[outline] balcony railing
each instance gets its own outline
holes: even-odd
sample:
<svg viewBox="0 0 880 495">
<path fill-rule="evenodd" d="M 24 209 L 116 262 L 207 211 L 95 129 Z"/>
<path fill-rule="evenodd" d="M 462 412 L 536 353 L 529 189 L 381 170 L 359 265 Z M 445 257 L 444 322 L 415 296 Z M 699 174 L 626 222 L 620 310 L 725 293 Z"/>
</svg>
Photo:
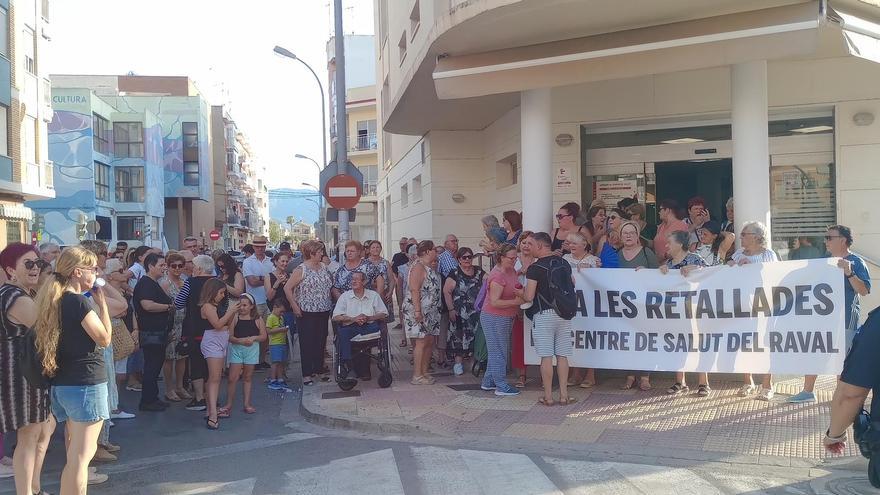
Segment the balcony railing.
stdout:
<svg viewBox="0 0 880 495">
<path fill-rule="evenodd" d="M 362 196 L 376 196 L 377 192 L 377 182 L 373 181 L 365 181 L 363 185 L 363 189 Z"/>
<path fill-rule="evenodd" d="M 377 133 L 370 133 L 368 134 L 359 134 L 350 138 L 350 146 L 349 151 L 366 151 L 377 150 L 378 146 Z"/>
<path fill-rule="evenodd" d="M 233 225 L 241 225 L 241 218 L 236 215 L 231 214 L 227 214 L 227 223 Z"/>
</svg>

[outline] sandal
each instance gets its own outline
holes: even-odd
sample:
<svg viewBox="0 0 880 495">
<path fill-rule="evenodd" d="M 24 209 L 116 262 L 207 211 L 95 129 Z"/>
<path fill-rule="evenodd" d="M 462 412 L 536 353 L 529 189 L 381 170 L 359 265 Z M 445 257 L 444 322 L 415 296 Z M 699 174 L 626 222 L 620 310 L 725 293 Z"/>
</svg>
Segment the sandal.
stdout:
<svg viewBox="0 0 880 495">
<path fill-rule="evenodd" d="M 539 404 L 549 407 L 554 405 L 555 404 L 553 400 L 552 399 L 548 400 L 543 397 L 540 397 L 538 401 Z"/>
<path fill-rule="evenodd" d="M 303 385 L 308 386 L 314 385 L 313 384 L 313 380 L 310 378 L 308 378 L 303 380 Z"/>
<path fill-rule="evenodd" d="M 218 418 L 229 418 L 230 416 L 230 409 L 225 407 L 220 407 L 217 414 Z"/>
<path fill-rule="evenodd" d="M 562 405 L 568 405 L 573 404 L 577 402 L 577 399 L 572 397 L 566 397 L 564 398 L 560 397 L 560 399 L 559 403 Z"/>
<path fill-rule="evenodd" d="M 590 382 L 584 381 L 579 384 L 579 387 L 582 388 L 586 389 L 593 388 L 596 384 L 592 382 Z"/>
<path fill-rule="evenodd" d="M 218 430 L 219 428 L 219 419 L 217 420 L 211 420 L 210 418 L 206 418 L 206 427 L 210 430 Z"/>
<path fill-rule="evenodd" d="M 525 388 L 527 379 L 526 375 L 520 375 L 517 380 L 515 384 L 516 389 L 517 388 Z"/>
<path fill-rule="evenodd" d="M 689 387 L 677 382 L 667 390 L 667 394 L 671 395 L 682 394 L 689 392 Z"/>
<path fill-rule="evenodd" d="M 247 406 L 243 408 L 243 412 L 247 414 L 253 414 L 257 412 L 257 411 L 254 407 L 250 406 Z"/>
<path fill-rule="evenodd" d="M 700 384 L 698 387 L 697 395 L 701 397 L 705 397 L 708 396 L 711 389 L 710 388 L 707 384 Z"/>
<path fill-rule="evenodd" d="M 648 378 L 646 377 L 642 377 L 640 381 L 639 389 L 642 391 L 649 391 L 653 388 L 652 387 Z"/>
<path fill-rule="evenodd" d="M 628 390 L 632 389 L 635 383 L 635 377 L 627 377 L 626 382 L 619 388 L 622 390 Z"/>
</svg>

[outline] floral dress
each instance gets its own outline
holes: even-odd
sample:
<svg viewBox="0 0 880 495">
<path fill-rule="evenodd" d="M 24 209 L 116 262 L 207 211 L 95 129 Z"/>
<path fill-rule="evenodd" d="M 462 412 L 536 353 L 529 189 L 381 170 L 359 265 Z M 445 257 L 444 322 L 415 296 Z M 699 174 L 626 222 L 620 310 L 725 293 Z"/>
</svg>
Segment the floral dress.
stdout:
<svg viewBox="0 0 880 495">
<path fill-rule="evenodd" d="M 468 276 L 459 268 L 450 273 L 449 278 L 455 282 L 455 286 L 452 292 L 453 303 L 456 314 L 456 321 L 451 323 L 447 339 L 447 353 L 451 355 L 466 355 L 472 353 L 475 328 L 479 322 L 480 313 L 475 307 L 475 302 L 482 285 L 485 273 L 480 267 L 474 267 L 474 276 Z"/>
<path fill-rule="evenodd" d="M 423 338 L 428 335 L 436 336 L 440 334 L 440 318 L 441 298 L 440 275 L 430 267 L 422 264 L 426 272 L 425 278 L 420 291 L 421 312 L 423 316 L 423 323 L 417 322 L 415 318 L 414 303 L 410 291 L 407 291 L 403 302 L 404 326 L 407 337 L 412 338 Z M 409 277 L 413 271 L 411 267 L 407 275 Z"/>
<path fill-rule="evenodd" d="M 182 329 L 185 313 L 185 309 L 177 309 L 174 315 L 173 324 L 169 335 L 165 354 L 167 360 L 176 360 L 185 358 L 186 356 L 179 355 L 176 350 L 176 345 L 180 340 L 182 333 Z M 168 294 L 172 301 L 175 299 L 181 288 L 168 278 L 164 277 L 161 284 L 167 284 L 168 288 Z"/>
</svg>

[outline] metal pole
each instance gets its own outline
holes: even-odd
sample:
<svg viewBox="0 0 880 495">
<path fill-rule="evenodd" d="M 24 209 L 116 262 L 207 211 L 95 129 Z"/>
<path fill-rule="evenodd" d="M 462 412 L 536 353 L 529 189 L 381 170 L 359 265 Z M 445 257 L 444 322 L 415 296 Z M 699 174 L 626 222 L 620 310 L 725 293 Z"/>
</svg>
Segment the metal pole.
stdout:
<svg viewBox="0 0 880 495">
<path fill-rule="evenodd" d="M 335 78 L 337 149 L 336 159 L 337 163 L 337 175 L 347 174 L 347 145 L 346 92 L 344 46 L 343 15 L 342 0 L 334 0 L 335 62 L 336 69 Z M 348 209 L 339 209 L 338 216 L 339 240 L 342 245 L 350 239 Z M 338 260 L 342 260 L 341 248 Z"/>
</svg>

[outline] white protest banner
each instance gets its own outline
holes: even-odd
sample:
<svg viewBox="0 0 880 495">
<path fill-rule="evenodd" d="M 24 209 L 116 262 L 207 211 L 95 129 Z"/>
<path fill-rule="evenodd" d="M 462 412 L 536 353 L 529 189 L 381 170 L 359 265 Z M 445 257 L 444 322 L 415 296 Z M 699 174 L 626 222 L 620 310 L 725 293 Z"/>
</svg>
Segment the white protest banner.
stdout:
<svg viewBox="0 0 880 495">
<path fill-rule="evenodd" d="M 579 312 L 572 321 L 574 351 L 570 366 L 604 369 L 796 374 L 840 374 L 845 356 L 844 305 L 844 276 L 835 259 L 818 259 L 735 266 L 710 267 L 691 272 L 686 278 L 675 269 L 664 275 L 659 270 L 605 269 L 585 269 L 574 273 L 579 300 Z M 526 320 L 526 364 L 540 364 L 531 342 L 530 323 Z"/>
</svg>

